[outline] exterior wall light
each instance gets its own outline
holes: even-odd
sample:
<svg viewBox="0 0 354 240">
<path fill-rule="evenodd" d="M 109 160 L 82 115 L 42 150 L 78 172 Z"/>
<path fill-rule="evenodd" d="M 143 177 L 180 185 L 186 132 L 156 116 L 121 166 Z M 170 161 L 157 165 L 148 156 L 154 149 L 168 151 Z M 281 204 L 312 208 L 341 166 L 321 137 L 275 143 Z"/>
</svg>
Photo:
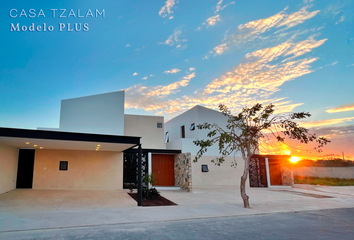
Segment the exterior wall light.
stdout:
<svg viewBox="0 0 354 240">
<path fill-rule="evenodd" d="M 208 167 L 208 165 L 201 165 L 201 168 L 202 172 L 209 172 Z"/>
<path fill-rule="evenodd" d="M 31 143 L 30 142 L 26 142 L 27 145 Z"/>
<path fill-rule="evenodd" d="M 190 127 L 190 130 L 193 131 L 195 130 L 195 123 L 192 123 Z"/>
</svg>

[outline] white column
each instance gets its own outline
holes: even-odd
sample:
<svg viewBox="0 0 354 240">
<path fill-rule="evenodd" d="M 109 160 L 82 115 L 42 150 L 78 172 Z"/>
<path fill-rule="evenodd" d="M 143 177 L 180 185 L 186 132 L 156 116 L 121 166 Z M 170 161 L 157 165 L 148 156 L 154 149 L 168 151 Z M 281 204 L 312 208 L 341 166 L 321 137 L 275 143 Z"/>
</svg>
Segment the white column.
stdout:
<svg viewBox="0 0 354 240">
<path fill-rule="evenodd" d="M 151 175 L 152 173 L 152 155 L 150 151 L 148 154 L 148 174 Z M 152 187 L 150 183 L 149 186 L 150 189 Z"/>
<path fill-rule="evenodd" d="M 267 175 L 267 181 L 268 187 L 271 187 L 270 176 L 269 165 L 268 158 L 265 158 L 266 171 Z"/>
</svg>

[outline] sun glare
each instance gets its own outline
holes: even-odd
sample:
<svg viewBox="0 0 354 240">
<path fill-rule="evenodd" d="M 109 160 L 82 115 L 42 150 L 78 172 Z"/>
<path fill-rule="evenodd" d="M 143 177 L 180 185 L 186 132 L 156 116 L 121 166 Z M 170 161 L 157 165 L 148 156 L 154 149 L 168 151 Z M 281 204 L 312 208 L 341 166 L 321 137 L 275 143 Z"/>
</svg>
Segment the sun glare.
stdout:
<svg viewBox="0 0 354 240">
<path fill-rule="evenodd" d="M 290 162 L 295 163 L 301 160 L 299 159 L 301 158 L 294 156 L 293 156 L 290 158 Z"/>
</svg>

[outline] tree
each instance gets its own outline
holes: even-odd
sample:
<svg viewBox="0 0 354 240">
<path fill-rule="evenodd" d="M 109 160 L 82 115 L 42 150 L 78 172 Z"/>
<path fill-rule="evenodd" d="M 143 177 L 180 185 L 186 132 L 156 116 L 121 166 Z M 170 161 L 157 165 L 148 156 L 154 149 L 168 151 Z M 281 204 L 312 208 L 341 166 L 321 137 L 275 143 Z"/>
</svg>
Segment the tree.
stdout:
<svg viewBox="0 0 354 240">
<path fill-rule="evenodd" d="M 213 164 L 220 165 L 225 161 L 225 158 L 236 152 L 240 152 L 245 163 L 243 174 L 241 177 L 240 190 L 241 195 L 245 208 L 249 208 L 249 196 L 247 196 L 245 186 L 248 175 L 250 159 L 259 149 L 260 143 L 271 139 L 284 144 L 286 139 L 294 139 L 300 141 L 300 143 L 307 144 L 313 141 L 316 145 L 313 150 L 320 152 L 322 147 L 331 141 L 323 137 L 318 137 L 314 134 L 310 134 L 309 130 L 299 125 L 295 120 L 311 117 L 310 113 L 306 112 L 274 114 L 275 107 L 272 103 L 264 107 L 258 103 L 250 108 L 243 108 L 241 112 L 236 115 L 232 115 L 230 110 L 223 104 L 219 104 L 219 109 L 224 116 L 228 117 L 226 130 L 216 124 L 204 123 L 197 126 L 198 129 L 210 130 L 207 135 L 208 140 L 197 140 L 193 143 L 200 148 L 193 161 L 197 162 L 209 148 L 215 144 L 218 144 L 218 148 L 221 156 L 212 160 Z M 234 161 L 231 166 L 236 167 Z"/>
</svg>

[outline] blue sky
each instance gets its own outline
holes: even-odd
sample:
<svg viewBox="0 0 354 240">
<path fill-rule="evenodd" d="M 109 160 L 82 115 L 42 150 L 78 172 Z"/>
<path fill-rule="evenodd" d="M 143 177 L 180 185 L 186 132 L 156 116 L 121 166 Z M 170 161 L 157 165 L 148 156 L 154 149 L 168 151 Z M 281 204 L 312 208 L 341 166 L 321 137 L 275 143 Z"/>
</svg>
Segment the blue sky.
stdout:
<svg viewBox="0 0 354 240">
<path fill-rule="evenodd" d="M 228 105 L 235 112 L 256 102 L 276 104 L 279 112 L 296 111 L 307 111 L 313 114 L 305 126 L 316 128 L 317 132 L 334 139 L 328 153 L 340 153 L 344 151 L 349 155 L 354 156 L 354 98 L 354 2 L 349 0 L 333 1 L 306 0 L 278 1 L 267 0 L 239 1 L 186 1 L 182 0 L 154 1 L 64 1 L 1 1 L 0 22 L 2 35 L 0 70 L 0 126 L 21 128 L 58 127 L 60 107 L 60 100 L 126 89 L 126 113 L 141 114 L 163 114 L 167 120 L 198 104 L 215 109 L 220 102 Z M 11 23 L 29 27 L 34 22 L 34 26 L 53 25 L 54 31 L 10 31 Z M 89 31 L 59 31 L 59 24 L 88 23 Z M 83 16 L 90 8 L 92 12 L 105 10 L 105 17 L 67 17 L 71 8 L 76 16 L 78 9 Z M 66 9 L 65 18 L 53 17 L 51 9 Z M 29 17 L 29 9 L 35 9 L 36 17 Z M 23 8 L 28 16 L 18 17 Z M 37 16 L 42 8 L 45 16 Z"/>
</svg>

